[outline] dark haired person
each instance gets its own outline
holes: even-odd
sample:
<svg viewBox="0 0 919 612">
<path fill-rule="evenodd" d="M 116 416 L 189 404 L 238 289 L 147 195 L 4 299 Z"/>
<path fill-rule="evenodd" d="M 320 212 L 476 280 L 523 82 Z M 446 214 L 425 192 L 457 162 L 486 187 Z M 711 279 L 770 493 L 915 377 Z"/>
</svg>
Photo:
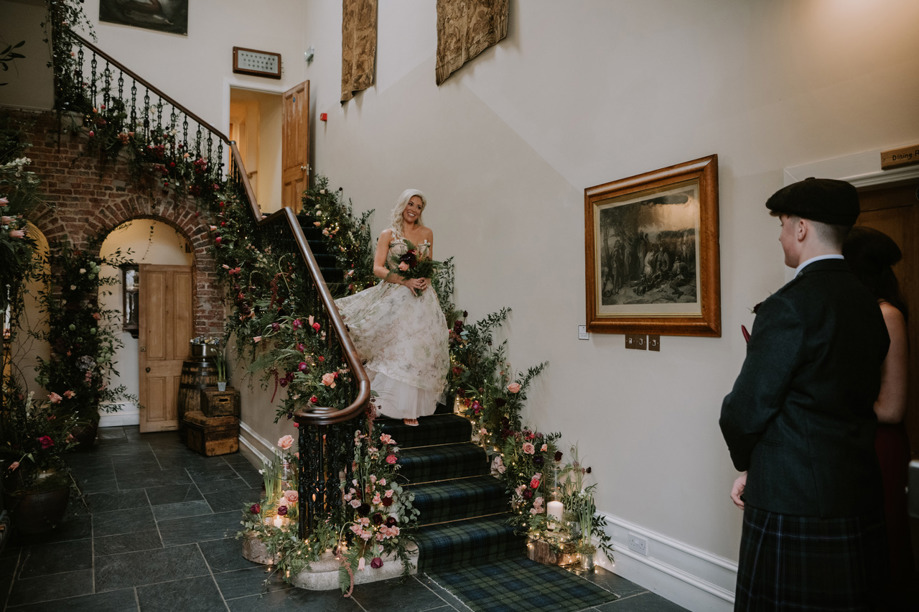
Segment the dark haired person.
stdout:
<svg viewBox="0 0 919 612">
<path fill-rule="evenodd" d="M 852 274 L 842 256 L 843 240 L 860 212 L 857 190 L 847 182 L 825 179 L 809 179 L 784 187 L 768 199 L 766 206 L 780 221 L 785 265 L 796 269 L 796 276 L 759 306 L 741 372 L 722 405 L 720 425 L 735 467 L 742 472 L 731 492 L 732 501 L 744 510 L 735 601 L 735 610 L 872 610 L 879 599 L 887 566 L 880 473 L 874 447 L 876 420 L 873 408 L 880 387 L 881 367 L 890 342 L 876 297 Z"/>
<path fill-rule="evenodd" d="M 890 568 L 890 605 L 906 609 L 906 594 L 910 581 L 915 579 L 907 505 L 907 487 L 910 447 L 905 425 L 908 385 L 908 345 L 906 308 L 893 267 L 903 257 L 900 248 L 887 234 L 869 227 L 854 227 L 844 243 L 843 254 L 852 271 L 870 290 L 879 303 L 891 341 L 890 348 L 882 366 L 880 392 L 873 406 L 878 422 L 875 446 L 880 464 L 884 490 L 884 501 Z"/>
</svg>

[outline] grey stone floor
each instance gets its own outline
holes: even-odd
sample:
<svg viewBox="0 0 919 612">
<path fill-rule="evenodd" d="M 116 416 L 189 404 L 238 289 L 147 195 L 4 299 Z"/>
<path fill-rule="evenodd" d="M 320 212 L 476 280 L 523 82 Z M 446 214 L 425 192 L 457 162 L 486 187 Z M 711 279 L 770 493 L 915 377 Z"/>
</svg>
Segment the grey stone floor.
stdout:
<svg viewBox="0 0 919 612">
<path fill-rule="evenodd" d="M 469 610 L 465 605 L 424 575 L 358 586 L 348 600 L 337 592 L 314 592 L 291 588 L 261 566 L 242 559 L 240 542 L 235 539 L 244 505 L 260 497 L 261 478 L 256 469 L 240 454 L 206 458 L 183 447 L 175 432 L 140 435 L 136 426 L 102 429 L 93 451 L 72 455 L 71 464 L 85 497 L 85 505 L 72 499 L 68 519 L 53 532 L 25 541 L 15 535 L 0 554 L 0 602 L 2 609 L 19 612 L 44 610 L 91 611 L 231 611 L 243 610 L 378 611 Z M 609 612 L 682 610 L 678 606 L 610 572 L 600 569 L 589 578 L 621 598 L 587 610 Z"/>
</svg>

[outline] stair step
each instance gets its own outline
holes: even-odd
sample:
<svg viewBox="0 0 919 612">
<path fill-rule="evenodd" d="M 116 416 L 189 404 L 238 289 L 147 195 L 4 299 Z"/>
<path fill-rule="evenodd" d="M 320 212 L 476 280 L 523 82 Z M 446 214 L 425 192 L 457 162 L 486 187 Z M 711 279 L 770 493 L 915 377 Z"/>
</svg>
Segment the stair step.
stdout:
<svg viewBox="0 0 919 612">
<path fill-rule="evenodd" d="M 470 478 L 418 485 L 408 487 L 415 495 L 413 506 L 420 511 L 419 525 L 428 525 L 505 513 L 509 510 L 508 498 L 503 483 L 489 475 Z"/>
<path fill-rule="evenodd" d="M 420 528 L 414 535 L 415 540 L 419 547 L 418 571 L 423 572 L 440 571 L 489 562 L 509 557 L 526 555 L 525 537 L 514 532 L 514 528 L 508 524 L 509 513 L 498 516 L 472 519 Z"/>
<path fill-rule="evenodd" d="M 398 474 L 415 484 L 489 474 L 490 470 L 485 451 L 480 447 L 470 443 L 462 443 L 430 447 L 402 449 L 398 461 L 401 467 Z"/>
<path fill-rule="evenodd" d="M 385 433 L 391 435 L 402 449 L 415 447 L 469 442 L 471 434 L 471 422 L 467 419 L 458 415 L 450 414 L 436 414 L 431 416 L 419 418 L 419 426 L 407 426 L 400 420 L 382 417 L 375 420 L 375 426 Z"/>
</svg>

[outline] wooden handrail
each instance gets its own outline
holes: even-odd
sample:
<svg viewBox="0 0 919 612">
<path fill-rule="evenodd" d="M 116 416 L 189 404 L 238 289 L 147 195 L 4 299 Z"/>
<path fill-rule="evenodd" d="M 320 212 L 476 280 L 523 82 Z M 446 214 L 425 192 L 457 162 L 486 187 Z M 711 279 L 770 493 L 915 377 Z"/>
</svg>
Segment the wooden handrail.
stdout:
<svg viewBox="0 0 919 612">
<path fill-rule="evenodd" d="M 283 207 L 264 219 L 255 201 L 255 197 L 235 142 L 230 140 L 231 158 L 234 163 L 252 212 L 261 228 L 279 224 L 286 225 L 293 236 L 299 254 L 304 264 L 309 271 L 323 305 L 329 314 L 330 322 L 334 329 L 343 353 L 344 358 L 355 379 L 358 393 L 354 401 L 343 409 L 316 407 L 309 410 L 299 410 L 294 413 L 295 420 L 301 424 L 321 426 L 341 423 L 356 417 L 365 410 L 370 399 L 370 380 L 322 274 L 295 213 L 290 207 Z"/>
</svg>

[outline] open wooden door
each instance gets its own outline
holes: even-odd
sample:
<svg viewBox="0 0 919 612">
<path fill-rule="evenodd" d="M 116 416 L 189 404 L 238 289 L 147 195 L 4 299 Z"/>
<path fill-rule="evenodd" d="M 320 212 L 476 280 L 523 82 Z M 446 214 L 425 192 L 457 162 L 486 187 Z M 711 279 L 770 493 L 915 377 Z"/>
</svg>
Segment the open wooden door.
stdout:
<svg viewBox="0 0 919 612">
<path fill-rule="evenodd" d="M 284 93 L 283 100 L 282 143 L 282 205 L 292 207 L 296 213 L 300 211 L 302 193 L 307 189 L 309 173 L 308 149 L 309 145 L 309 81 L 304 81 Z"/>
<path fill-rule="evenodd" d="M 183 363 L 189 356 L 189 344 L 193 331 L 192 270 L 190 266 L 161 266 L 143 264 L 139 265 L 140 286 L 139 294 L 140 300 L 139 313 L 140 433 L 178 429 L 177 400 Z"/>
</svg>

